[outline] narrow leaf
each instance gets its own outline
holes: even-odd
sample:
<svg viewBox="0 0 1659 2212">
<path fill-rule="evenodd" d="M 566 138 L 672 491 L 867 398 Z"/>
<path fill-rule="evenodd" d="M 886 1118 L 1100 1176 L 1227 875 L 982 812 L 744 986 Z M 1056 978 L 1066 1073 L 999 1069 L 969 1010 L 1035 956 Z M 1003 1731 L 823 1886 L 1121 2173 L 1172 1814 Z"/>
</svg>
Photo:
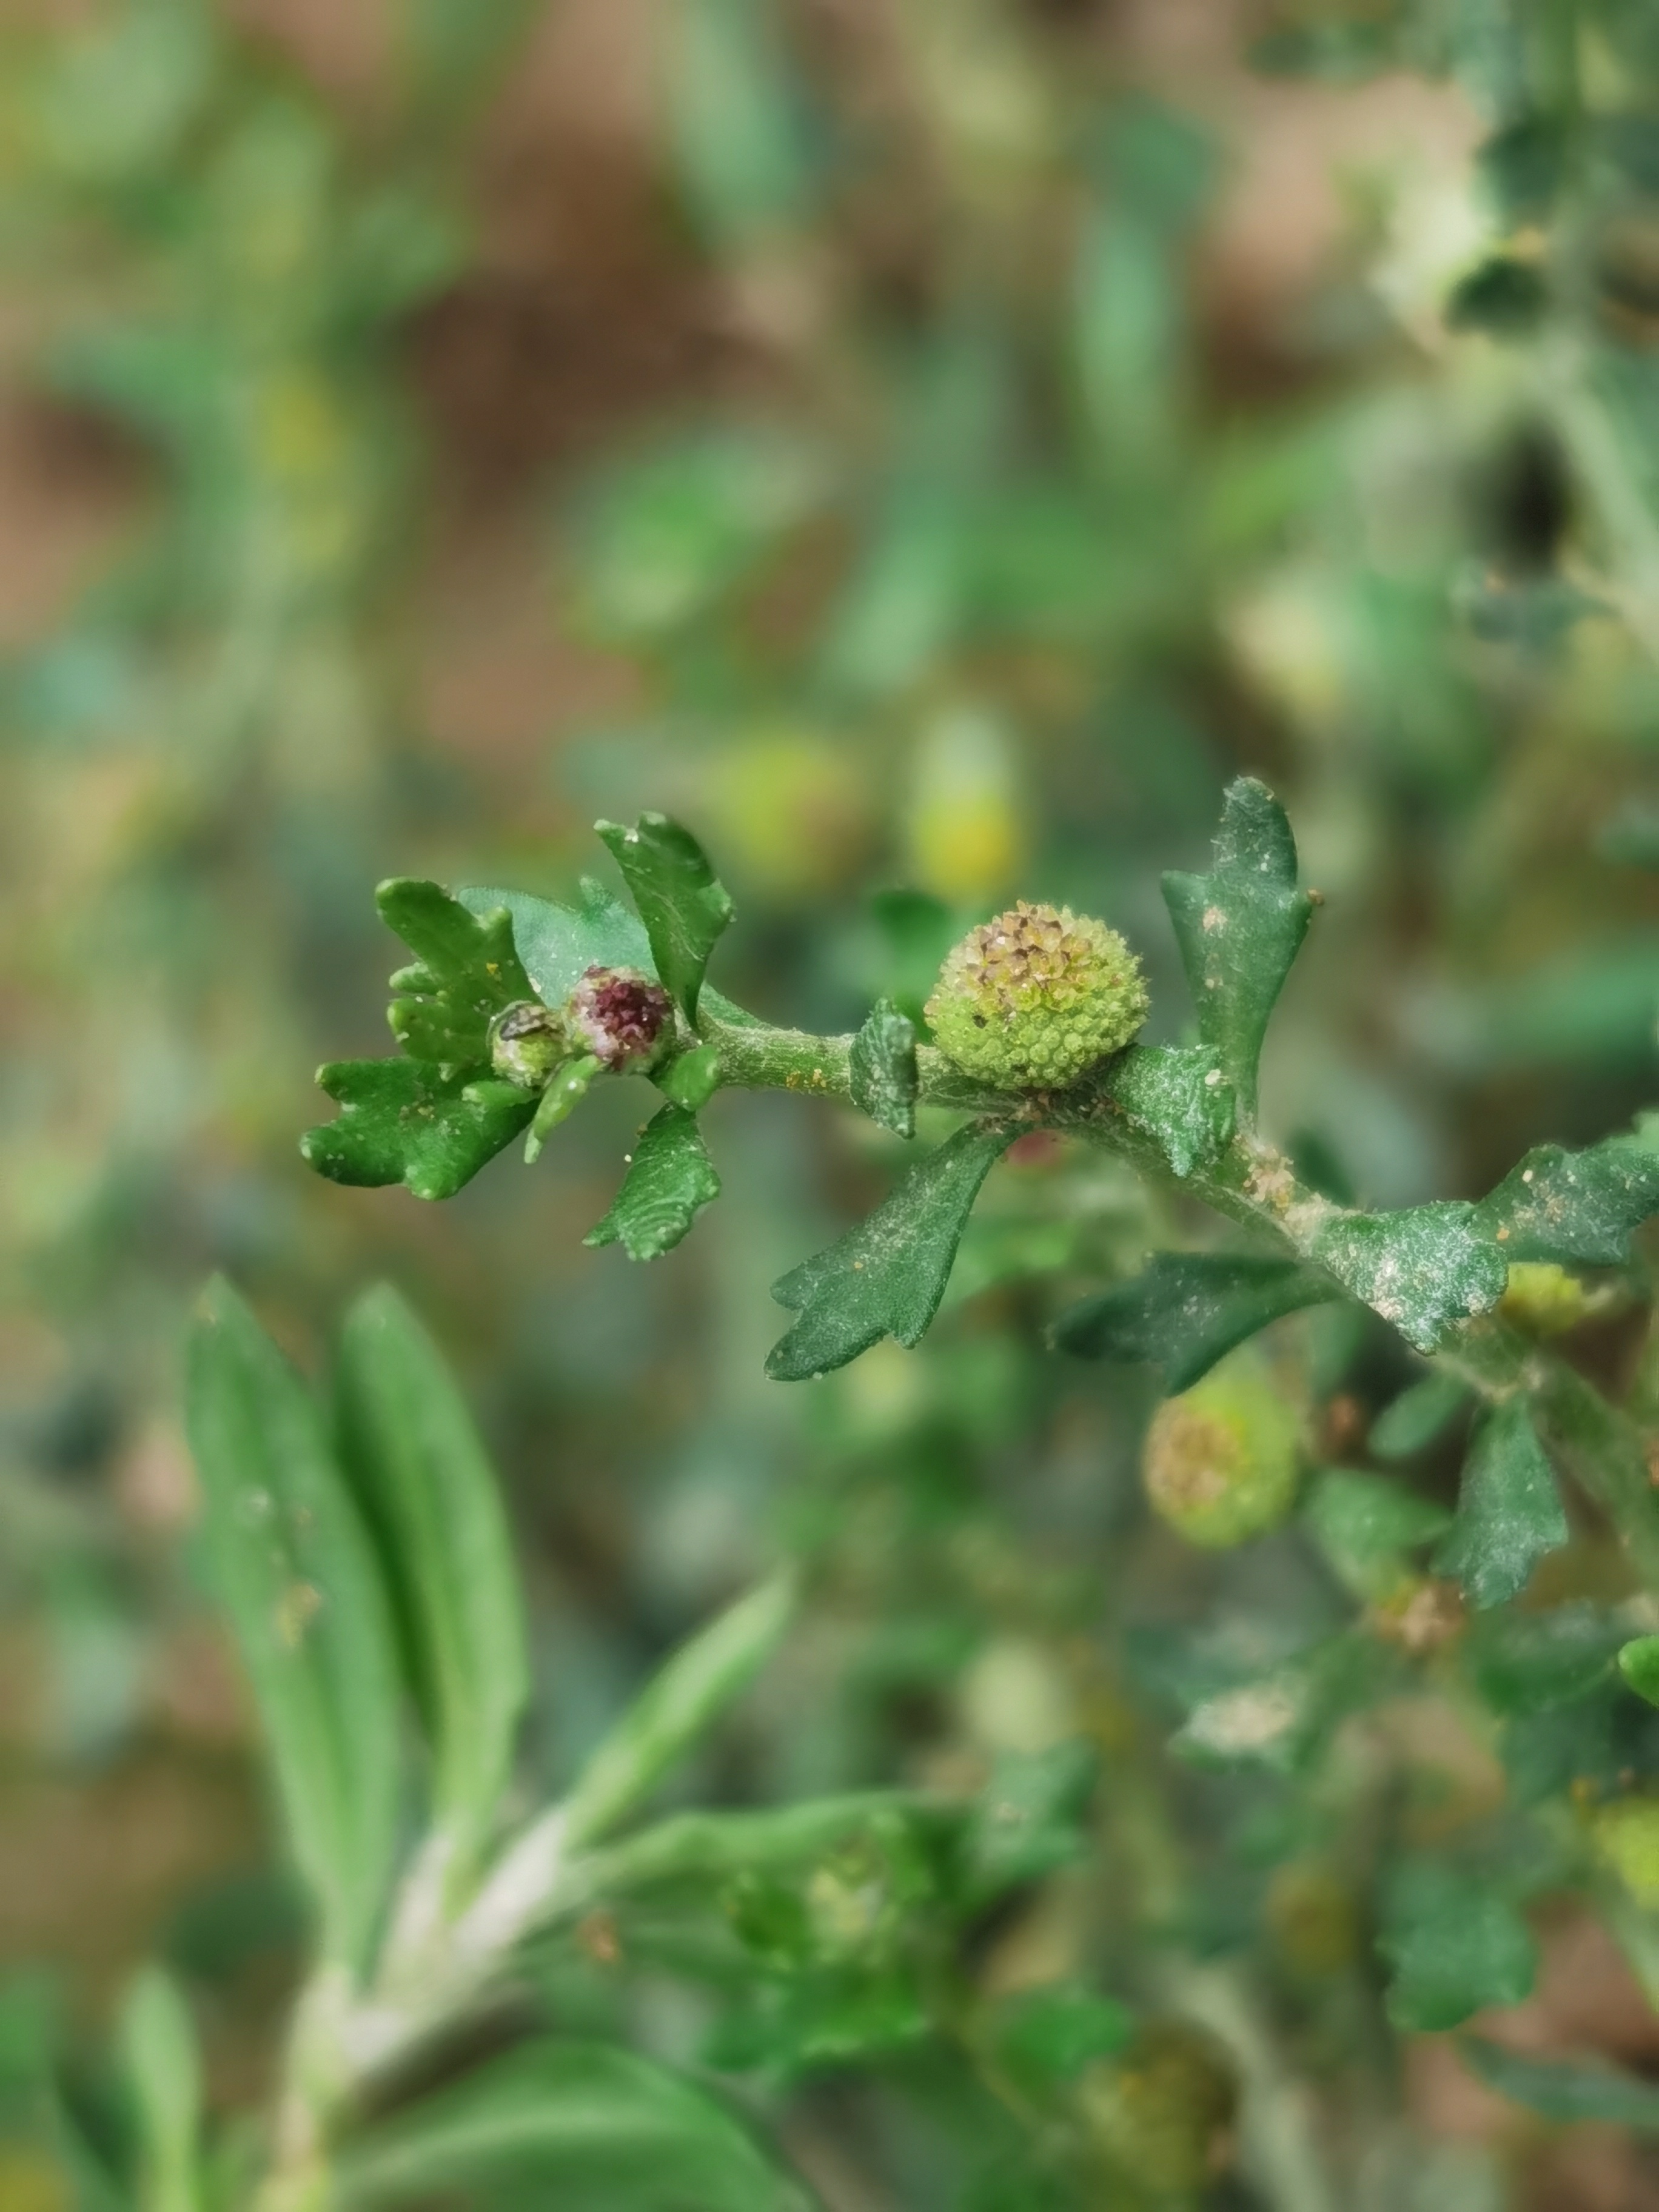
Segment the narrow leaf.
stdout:
<svg viewBox="0 0 1659 2212">
<path fill-rule="evenodd" d="M 753 1678 L 784 1632 L 794 1612 L 795 1593 L 792 1577 L 777 1576 L 745 1595 L 673 1654 L 589 1759 L 565 1803 L 564 1832 L 567 1849 L 574 1850 L 597 1840 L 644 1800 L 671 1766 L 684 1755 Z"/>
<path fill-rule="evenodd" d="M 497 2190 L 518 2190 L 540 2201 L 605 2205 L 608 2212 L 689 2212 L 689 2208 L 719 2207 L 720 2212 L 805 2212 L 805 2194 L 775 2168 L 742 2126 L 714 2100 L 652 2061 L 602 2044 L 536 2042 L 483 2063 L 461 2081 L 422 2099 L 409 2113 L 356 2136 L 337 2160 L 337 2189 L 345 2207 L 428 2200 L 435 2196 L 477 2204 Z"/>
<path fill-rule="evenodd" d="M 419 1199 L 437 1200 L 453 1196 L 524 1128 L 536 1109 L 532 1095 L 502 1083 L 470 1079 L 465 1071 L 447 1074 L 428 1060 L 392 1059 L 326 1064 L 318 1072 L 317 1083 L 343 1109 L 335 1121 L 307 1131 L 300 1142 L 301 1155 L 318 1173 L 341 1184 L 376 1187 L 402 1182 Z"/>
<path fill-rule="evenodd" d="M 1434 1563 L 1437 1571 L 1457 1577 L 1471 1602 L 1482 1610 L 1505 1602 L 1521 1592 L 1539 1558 L 1566 1543 L 1570 1531 L 1551 1468 L 1522 1399 L 1515 1397 L 1493 1410 L 1477 1430 L 1464 1469 L 1456 1519 Z"/>
<path fill-rule="evenodd" d="M 1013 1887 L 1034 1881 L 1081 1856 L 1086 1848 L 1088 1810 L 1100 1767 L 1097 1753 L 1090 1743 L 1077 1739 L 1036 1753 L 1010 1754 L 999 1760 L 987 1787 L 970 1809 L 960 1838 L 960 1881 L 965 1902 L 975 1910 Z"/>
<path fill-rule="evenodd" d="M 523 1607 L 497 1479 L 439 1348 L 395 1289 L 381 1285 L 355 1304 L 343 1330 L 338 1388 L 346 1467 L 377 1539 L 410 1658 L 414 1685 L 432 1753 L 432 1798 L 436 1821 L 453 1846 L 454 1874 L 463 1876 L 489 1839 L 512 1771 L 517 1729 L 529 1692 L 530 1672 Z"/>
<path fill-rule="evenodd" d="M 1659 1635 L 1647 1635 L 1626 1642 L 1618 1652 L 1619 1670 L 1628 1686 L 1650 1705 L 1659 1706 Z"/>
<path fill-rule="evenodd" d="M 1529 1152 L 1479 1208 L 1488 1232 L 1501 1246 L 1507 1260 L 1613 1265 L 1628 1258 L 1631 1232 L 1659 1209 L 1659 1153 L 1627 1137 L 1614 1137 L 1577 1153 L 1551 1144 Z"/>
<path fill-rule="evenodd" d="M 1133 1126 L 1154 1140 L 1173 1173 L 1183 1180 L 1196 1167 L 1218 1159 L 1235 1133 L 1237 1097 L 1212 1046 L 1193 1048 L 1130 1048 L 1112 1065 L 1103 1093 L 1109 1108 L 1121 1113 Z"/>
<path fill-rule="evenodd" d="M 1468 1388 L 1454 1377 L 1433 1373 L 1407 1389 L 1394 1400 L 1373 1422 L 1367 1438 L 1368 1449 L 1376 1456 L 1390 1461 L 1410 1459 L 1440 1436 L 1469 1398 Z"/>
<path fill-rule="evenodd" d="M 583 1241 L 592 1248 L 621 1242 L 630 1260 L 648 1261 L 670 1250 L 687 1235 L 699 1211 L 720 1194 L 720 1182 L 707 1152 L 694 1114 L 672 1102 L 660 1109 L 639 1138 L 623 1185 L 607 1213 Z"/>
<path fill-rule="evenodd" d="M 201 2068 L 194 2025 L 177 1984 L 159 1967 L 143 1968 L 130 1987 L 120 2016 L 119 2043 L 123 2069 L 131 2094 L 137 2138 L 140 2212 L 198 2212 L 203 2201 L 197 2167 L 202 2106 Z"/>
<path fill-rule="evenodd" d="M 1336 1468 L 1320 1475 L 1308 1498 L 1304 1516 L 1334 1571 L 1350 1588 L 1364 1595 L 1383 1595 L 1396 1579 L 1406 1554 L 1443 1534 L 1451 1517 L 1443 1507 L 1409 1491 L 1399 1479 Z"/>
<path fill-rule="evenodd" d="M 778 1381 L 802 1381 L 843 1365 L 888 1334 L 908 1348 L 919 1342 L 939 1308 L 967 1218 L 984 1179 L 1016 1132 L 992 1123 L 967 1126 L 912 1168 L 888 1199 L 867 1219 L 785 1277 L 773 1288 L 775 1299 L 799 1316 L 768 1358 L 767 1373 Z"/>
<path fill-rule="evenodd" d="M 659 813 L 645 812 L 632 829 L 601 820 L 595 830 L 617 860 L 644 923 L 658 976 L 689 1023 L 695 1023 L 703 975 L 711 950 L 732 919 L 732 903 L 698 842 L 684 828 Z"/>
<path fill-rule="evenodd" d="M 674 1103 L 695 1114 L 706 1105 L 721 1084 L 721 1067 L 718 1048 L 713 1045 L 702 1045 L 678 1054 L 665 1069 L 652 1077 L 659 1090 Z"/>
<path fill-rule="evenodd" d="M 382 918 L 416 955 L 416 963 L 392 978 L 395 996 L 388 1014 L 393 1034 L 410 1055 L 453 1068 L 485 1066 L 489 1060 L 489 1030 L 491 1019 L 511 1004 L 532 997 L 529 978 L 514 949 L 511 916 L 503 906 L 477 915 L 434 883 L 396 878 L 380 884 L 375 896 Z"/>
<path fill-rule="evenodd" d="M 560 1068 L 546 1084 L 536 1103 L 526 1140 L 524 1157 L 526 1165 L 533 1165 L 539 1158 L 547 1137 L 575 1110 L 600 1071 L 601 1062 L 592 1054 L 586 1054 Z"/>
<path fill-rule="evenodd" d="M 853 1040 L 849 1064 L 852 1103 L 879 1125 L 906 1139 L 914 1138 L 918 1080 L 915 1028 L 910 1019 L 887 999 L 879 1000 Z"/>
<path fill-rule="evenodd" d="M 205 1540 L 213 1581 L 236 1638 L 268 1740 L 297 1863 L 320 1905 L 325 1954 L 350 1967 L 362 1964 L 385 1899 L 396 1849 L 399 1799 L 398 1662 L 385 1589 L 357 1509 L 325 1443 L 321 1419 L 304 1387 L 234 1291 L 220 1279 L 207 1290 L 190 1340 L 186 1420 L 203 1492 Z"/>
<path fill-rule="evenodd" d="M 1490 1240 L 1478 1208 L 1466 1201 L 1441 1201 L 1384 1214 L 1345 1214 L 1328 1225 L 1318 1241 L 1314 1256 L 1347 1289 L 1395 1328 L 1417 1351 L 1431 1352 L 1455 1323 L 1492 1310 L 1504 1293 L 1508 1265 L 1502 1249 Z"/>
<path fill-rule="evenodd" d="M 1529 2057 L 1476 2036 L 1461 2038 L 1458 2049 L 1473 2072 L 1488 2087 L 1546 2118 L 1559 2124 L 1595 2121 L 1650 2133 L 1659 2130 L 1659 2085 L 1595 2062 L 1550 2061 Z"/>
<path fill-rule="evenodd" d="M 1228 787 L 1212 869 L 1206 876 L 1166 872 L 1163 886 L 1195 1004 L 1201 1037 L 1215 1048 L 1247 1120 L 1255 1120 L 1258 1061 L 1268 1018 L 1309 925 L 1313 902 L 1297 887 L 1297 863 L 1294 838 L 1282 806 L 1261 782 L 1244 777 Z"/>
<path fill-rule="evenodd" d="M 1516 2005 L 1530 1994 L 1537 1967 L 1536 1945 L 1524 1920 L 1486 1879 L 1443 1863 L 1425 1860 L 1407 1864 L 1395 1877 L 1380 1946 L 1395 1969 L 1386 2005 L 1390 2021 L 1402 2031 L 1429 2032 L 1453 2028 L 1489 2005 Z"/>
<path fill-rule="evenodd" d="M 1231 1350 L 1281 1316 L 1339 1295 L 1328 1280 L 1292 1260 L 1242 1255 L 1159 1253 L 1139 1276 L 1075 1305 L 1060 1317 L 1051 1334 L 1056 1346 L 1080 1357 L 1146 1362 L 1158 1368 L 1166 1394 L 1184 1392 Z"/>
</svg>

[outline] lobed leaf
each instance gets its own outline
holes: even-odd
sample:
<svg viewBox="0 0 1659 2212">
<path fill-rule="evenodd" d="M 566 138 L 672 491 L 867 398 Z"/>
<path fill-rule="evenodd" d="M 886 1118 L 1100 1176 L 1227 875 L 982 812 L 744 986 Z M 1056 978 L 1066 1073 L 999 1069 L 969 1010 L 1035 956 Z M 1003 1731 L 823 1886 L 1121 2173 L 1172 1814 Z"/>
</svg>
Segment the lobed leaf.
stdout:
<svg viewBox="0 0 1659 2212">
<path fill-rule="evenodd" d="M 1492 1409 L 1476 1431 L 1465 1466 L 1455 1522 L 1435 1560 L 1436 1571 L 1456 1577 L 1471 1602 L 1481 1610 L 1505 1602 L 1523 1589 L 1538 1559 L 1567 1542 L 1569 1529 L 1553 1475 L 1524 1401 L 1517 1396 Z"/>
<path fill-rule="evenodd" d="M 320 1415 L 298 1377 L 228 1284 L 217 1278 L 207 1290 L 190 1339 L 185 1420 L 203 1492 L 204 1534 L 212 1579 L 235 1636 L 264 1726 L 297 1862 L 321 1909 L 324 1954 L 350 1968 L 362 1966 L 386 1899 L 397 1847 L 399 1807 L 398 1672 L 392 1620 L 375 1559 L 356 1504 L 325 1442 Z"/>
<path fill-rule="evenodd" d="M 719 1195 L 721 1185 L 702 1138 L 695 1114 L 672 1102 L 659 1109 L 638 1140 L 621 1188 L 606 1214 L 583 1241 L 592 1248 L 621 1242 L 630 1260 L 648 1261 L 670 1250 L 687 1235 L 698 1212 Z"/>
<path fill-rule="evenodd" d="M 448 1069 L 488 1067 L 489 1023 L 510 1005 L 532 997 L 530 981 L 514 948 L 511 915 L 502 906 L 477 915 L 434 882 L 395 878 L 379 885 L 375 899 L 382 917 L 416 956 L 416 963 L 392 977 L 393 999 L 387 1015 L 394 1036 L 407 1054 Z"/>
<path fill-rule="evenodd" d="M 1482 1223 L 1509 1260 L 1613 1265 L 1628 1258 L 1632 1231 L 1659 1210 L 1659 1152 L 1628 1137 L 1613 1137 L 1577 1153 L 1553 1144 L 1530 1151 L 1479 1207 Z"/>
<path fill-rule="evenodd" d="M 943 1297 L 963 1228 L 985 1177 L 1017 1133 L 1003 1125 L 969 1124 L 915 1166 L 873 1214 L 774 1285 L 774 1298 L 799 1316 L 771 1351 L 766 1370 L 776 1381 L 805 1380 L 845 1364 L 888 1334 L 912 1348 L 924 1334 Z"/>
<path fill-rule="evenodd" d="M 1401 2030 L 1424 2032 L 1453 2028 L 1487 2006 L 1517 2004 L 1530 1993 L 1537 1969 L 1537 1948 L 1524 1919 L 1488 1881 L 1470 1871 L 1433 1860 L 1418 1860 L 1401 1869 L 1394 1881 L 1380 1946 L 1395 1969 L 1386 2002 L 1389 2020 Z"/>
<path fill-rule="evenodd" d="M 1247 1121 L 1255 1117 L 1258 1063 L 1268 1019 L 1310 922 L 1313 902 L 1297 887 L 1297 860 L 1294 838 L 1283 808 L 1264 785 L 1243 777 L 1228 787 L 1211 871 L 1203 876 L 1168 872 L 1162 881 L 1197 1012 L 1200 1036 L 1215 1049 Z"/>
<path fill-rule="evenodd" d="M 904 1139 L 915 1137 L 918 1079 L 915 1028 L 911 1020 L 888 999 L 879 999 L 853 1040 L 849 1060 L 851 1102 L 877 1123 Z"/>
<path fill-rule="evenodd" d="M 732 917 L 732 902 L 699 842 L 687 830 L 659 813 L 644 812 L 632 828 L 601 820 L 594 827 L 618 863 L 644 925 L 658 976 L 688 1022 L 695 1024 L 703 975 L 710 952 Z"/>
<path fill-rule="evenodd" d="M 605 2204 L 608 2212 L 685 2212 L 688 2207 L 720 2207 L 720 2212 L 805 2212 L 805 2192 L 776 2169 L 739 2123 L 711 2097 L 656 2063 L 604 2045 L 544 2039 L 481 2064 L 462 2081 L 422 2099 L 405 2116 L 384 2122 L 357 2137 L 338 2159 L 335 2185 L 343 2207 L 428 2200 L 436 2195 L 473 2204 L 505 2188 L 541 2200 Z"/>
<path fill-rule="evenodd" d="M 307 1132 L 301 1140 L 301 1154 L 318 1173 L 343 1185 L 377 1187 L 402 1182 L 419 1199 L 439 1200 L 452 1196 L 520 1133 L 536 1110 L 535 1097 L 511 1085 L 444 1070 L 426 1060 L 392 1059 L 325 1064 L 318 1073 L 318 1085 L 343 1108 L 337 1120 Z"/>
<path fill-rule="evenodd" d="M 644 1800 L 667 1771 L 694 1745 L 753 1677 L 774 1649 L 794 1614 L 795 1592 L 792 1577 L 780 1575 L 744 1595 L 674 1653 L 591 1756 L 564 1803 L 564 1831 L 567 1847 L 573 1850 L 594 1841 Z"/>
<path fill-rule="evenodd" d="M 360 1297 L 347 1317 L 341 1344 L 338 1393 L 344 1463 L 380 1547 L 410 1658 L 413 1683 L 432 1754 L 432 1800 L 437 1824 L 452 1846 L 454 1874 L 464 1877 L 489 1839 L 512 1772 L 517 1730 L 529 1694 L 530 1668 L 523 1605 L 497 1478 L 439 1348 L 397 1291 L 383 1284 Z"/>
<path fill-rule="evenodd" d="M 1164 1392 L 1173 1395 L 1188 1389 L 1234 1347 L 1285 1315 L 1338 1296 L 1333 1285 L 1293 1260 L 1250 1255 L 1158 1253 L 1139 1276 L 1079 1304 L 1061 1316 L 1051 1333 L 1054 1346 L 1080 1357 L 1145 1362 L 1158 1369 Z"/>
<path fill-rule="evenodd" d="M 1468 1201 L 1439 1201 L 1383 1214 L 1343 1214 L 1327 1226 L 1316 1243 L 1314 1256 L 1346 1289 L 1392 1324 L 1419 1352 L 1431 1352 L 1454 1323 L 1491 1310 L 1504 1293 L 1508 1264 L 1502 1249 L 1492 1243 L 1480 1209 Z"/>
<path fill-rule="evenodd" d="M 1600 2122 L 1648 2133 L 1659 2130 L 1659 2085 L 1600 2063 L 1544 2060 L 1531 2057 L 1472 2035 L 1460 2039 L 1458 2050 L 1478 2078 L 1499 2094 L 1555 2123 Z"/>
<path fill-rule="evenodd" d="M 1235 1132 L 1237 1098 L 1213 1048 L 1207 1046 L 1130 1048 L 1112 1066 L 1103 1092 L 1110 1106 L 1157 1144 L 1174 1175 L 1184 1180 L 1196 1166 L 1213 1163 L 1225 1149 Z"/>
</svg>

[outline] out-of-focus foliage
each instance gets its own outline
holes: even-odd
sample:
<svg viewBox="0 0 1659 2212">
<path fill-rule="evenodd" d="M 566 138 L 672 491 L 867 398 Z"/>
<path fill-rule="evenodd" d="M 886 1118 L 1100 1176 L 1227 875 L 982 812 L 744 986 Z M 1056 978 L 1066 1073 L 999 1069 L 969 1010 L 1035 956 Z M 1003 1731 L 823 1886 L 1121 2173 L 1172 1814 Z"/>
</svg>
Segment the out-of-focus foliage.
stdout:
<svg viewBox="0 0 1659 2212">
<path fill-rule="evenodd" d="M 572 2114 L 603 2107 L 734 2203 L 764 2170 L 722 2100 L 776 2128 L 779 2154 L 825 2202 L 1011 2211 L 1104 2200 L 1316 2208 L 1645 2203 L 1659 1757 L 1638 1644 L 1656 1626 L 1627 1558 L 1577 1498 L 1565 1520 L 1519 1429 L 1477 1427 L 1467 1483 L 1535 1506 L 1525 1559 L 1443 1550 L 1474 1408 L 1352 1306 L 1212 1271 L 1155 1344 L 1128 1286 L 1211 1232 L 1102 1157 L 1051 1136 L 1018 1145 L 981 1195 L 927 1340 L 796 1392 L 763 1376 L 769 1285 L 869 1212 L 908 1162 L 898 1122 L 792 1098 L 717 1098 L 702 1123 L 725 1187 L 683 1249 L 641 1269 L 662 1216 L 614 1200 L 634 1114 L 599 1085 L 532 1175 L 510 1156 L 442 1211 L 318 1181 L 295 1139 L 321 1118 L 308 1077 L 393 1049 L 374 1025 L 387 967 L 364 887 L 410 871 L 568 900 L 594 861 L 588 823 L 684 817 L 715 853 L 744 916 L 714 981 L 769 1018 L 854 1030 L 879 997 L 917 1023 L 939 960 L 967 926 L 1018 894 L 1105 915 L 1145 959 L 1149 1043 L 1237 1053 L 1240 1030 L 1188 1036 L 1176 945 L 1158 895 L 1164 869 L 1197 883 L 1226 783 L 1262 775 L 1284 799 L 1322 907 L 1281 1000 L 1262 1073 L 1261 1119 L 1308 1185 L 1367 1209 L 1478 1200 L 1652 1106 L 1659 1006 L 1659 52 L 1647 10 L 1622 0 L 1018 6 L 1014 0 L 406 0 L 371 12 L 170 0 L 19 11 L 0 34 L 0 1021 L 5 1025 L 0 2198 L 21 2206 L 236 2202 L 279 2063 L 278 2030 L 309 1939 L 243 1688 L 210 1599 L 217 1532 L 180 1437 L 179 1346 L 195 1284 L 215 1266 L 319 1376 L 349 1299 L 392 1277 L 457 1364 L 501 1468 L 529 1603 L 523 1805 L 567 1790 L 664 1650 L 787 1555 L 806 1580 L 798 1626 L 673 1785 L 681 1805 L 744 1809 L 739 1848 L 678 1887 L 647 1869 L 637 1889 L 532 1954 L 518 2051 L 393 2115 L 357 2184 L 374 2199 L 437 2182 L 470 2127 L 555 2156 Z M 1237 1550 L 1183 1549 L 1144 1504 L 1137 1471 L 1158 1395 L 1280 1316 L 1261 1340 L 1278 1395 L 1302 1422 L 1310 1465 L 1297 1515 Z M 1651 1248 L 1516 1250 L 1504 1319 L 1617 1398 L 1652 1449 Z M 814 1803 L 891 1790 L 980 1806 L 942 1877 L 943 1844 L 900 1808 L 802 1833 Z M 519 1662 L 497 1650 L 475 1770 L 435 1753 L 469 1849 Z M 428 1620 L 427 1724 L 509 1619 Z M 350 1325 L 342 1401 L 374 1421 L 368 1322 Z M 574 944 L 532 942 L 514 912 L 516 954 L 544 996 Z M 194 2126 L 196 2016 L 213 2153 L 193 2179 L 178 2145 Z M 252 1616 L 308 1650 L 297 1572 Z M 399 1497 L 440 1558 L 441 1495 L 402 1476 Z M 919 1310 L 913 1263 L 865 1340 Z M 368 1857 L 410 1808 L 391 1805 L 392 1745 Z M 445 985 L 410 987 L 410 1024 L 439 1021 Z"/>
</svg>

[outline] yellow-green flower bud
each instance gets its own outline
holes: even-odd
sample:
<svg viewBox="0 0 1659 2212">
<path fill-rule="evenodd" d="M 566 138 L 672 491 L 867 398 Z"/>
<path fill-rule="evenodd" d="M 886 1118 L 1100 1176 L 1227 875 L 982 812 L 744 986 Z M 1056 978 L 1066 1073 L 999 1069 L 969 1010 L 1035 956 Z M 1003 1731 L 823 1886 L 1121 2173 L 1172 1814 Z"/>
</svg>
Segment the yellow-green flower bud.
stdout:
<svg viewBox="0 0 1659 2212">
<path fill-rule="evenodd" d="M 1138 960 L 1121 935 L 1097 921 L 1054 907 L 1024 902 L 974 929 L 948 954 L 925 1012 L 940 1050 L 963 1072 L 1002 1088 L 1053 1088 L 1068 1085 L 1129 1042 L 1146 1019 L 1149 1002 Z"/>
<path fill-rule="evenodd" d="M 1594 1808 L 1589 1818 L 1590 1838 L 1598 1856 L 1617 1875 L 1637 1902 L 1650 1910 L 1659 1906 L 1659 1801 L 1649 1796 L 1635 1796 L 1613 1801 Z"/>
<path fill-rule="evenodd" d="M 1149 2022 L 1121 2058 L 1092 2068 L 1079 2085 L 1079 2105 L 1088 2133 L 1113 2168 L 1152 2199 L 1188 2198 L 1213 2180 L 1227 2162 L 1237 2100 L 1237 2085 L 1228 2055 L 1213 2037 L 1185 2021 Z"/>
<path fill-rule="evenodd" d="M 540 1090 L 575 1051 L 563 1018 L 538 1000 L 523 1000 L 509 1006 L 494 1020 L 489 1036 L 491 1065 L 494 1073 L 526 1090 Z"/>
<path fill-rule="evenodd" d="M 1253 1364 L 1230 1363 L 1160 1407 L 1149 1428 L 1143 1458 L 1145 1491 L 1154 1510 L 1188 1540 L 1207 1548 L 1229 1548 L 1278 1526 L 1291 1509 L 1297 1478 L 1301 1426 L 1295 1408 Z"/>
<path fill-rule="evenodd" d="M 1502 1316 L 1529 1335 L 1545 1337 L 1564 1334 L 1607 1306 L 1607 1295 L 1589 1290 L 1580 1279 L 1556 1264 L 1547 1262 L 1515 1262 L 1509 1267 L 1505 1290 L 1498 1309 Z"/>
</svg>

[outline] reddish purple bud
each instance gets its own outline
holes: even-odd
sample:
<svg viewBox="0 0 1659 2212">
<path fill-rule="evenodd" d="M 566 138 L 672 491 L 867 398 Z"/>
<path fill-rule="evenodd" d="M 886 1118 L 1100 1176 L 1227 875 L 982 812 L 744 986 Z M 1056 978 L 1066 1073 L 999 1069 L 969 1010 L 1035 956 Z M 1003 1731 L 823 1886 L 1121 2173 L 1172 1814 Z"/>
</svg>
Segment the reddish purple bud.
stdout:
<svg viewBox="0 0 1659 2212">
<path fill-rule="evenodd" d="M 606 1068 L 613 1071 L 653 1057 L 673 1015 L 672 1000 L 660 986 L 636 970 L 595 965 L 589 968 L 571 994 L 565 1012 L 572 1035 Z"/>
</svg>

